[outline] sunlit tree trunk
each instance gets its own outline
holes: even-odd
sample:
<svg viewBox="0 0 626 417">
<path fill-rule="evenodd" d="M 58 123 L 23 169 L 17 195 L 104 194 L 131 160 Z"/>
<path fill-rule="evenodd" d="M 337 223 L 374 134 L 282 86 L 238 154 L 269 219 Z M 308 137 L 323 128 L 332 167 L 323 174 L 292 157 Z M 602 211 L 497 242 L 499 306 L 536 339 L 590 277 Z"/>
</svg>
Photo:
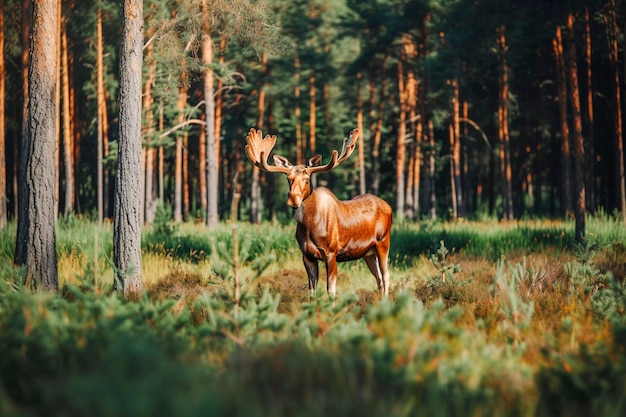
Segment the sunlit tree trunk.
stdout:
<svg viewBox="0 0 626 417">
<path fill-rule="evenodd" d="M 294 60 L 294 112 L 296 127 L 295 125 L 296 133 L 295 132 L 296 140 L 296 164 L 302 164 L 304 160 L 303 154 L 304 146 L 302 138 L 300 98 L 301 92 L 299 82 L 300 84 L 300 63 L 298 54 L 296 52 Z"/>
<path fill-rule="evenodd" d="M 381 73 L 381 77 L 382 79 L 380 87 L 380 92 L 378 98 L 377 117 L 372 147 L 372 189 L 375 195 L 378 195 L 380 191 L 380 151 L 382 139 L 382 135 L 384 116 L 384 112 L 387 84 L 385 63 L 384 61 Z"/>
<path fill-rule="evenodd" d="M 436 199 L 435 178 L 436 174 L 435 145 L 434 124 L 432 119 L 430 117 L 427 121 L 427 127 L 428 125 L 427 134 L 429 147 L 428 162 L 428 170 L 427 174 L 428 182 L 428 193 L 427 197 L 428 201 L 428 216 L 431 221 L 435 221 L 437 217 L 436 204 Z"/>
<path fill-rule="evenodd" d="M 154 187 L 155 148 L 152 142 L 155 129 L 154 118 L 152 87 L 156 78 L 156 62 L 153 58 L 153 43 L 149 43 L 146 49 L 146 61 L 148 68 L 148 75 L 144 85 L 142 109 L 145 115 L 145 124 L 143 137 L 145 157 L 144 196 L 145 205 L 144 220 L 146 224 L 153 224 L 156 209 Z"/>
<path fill-rule="evenodd" d="M 73 158 L 71 120 L 70 108 L 69 79 L 68 48 L 67 34 L 65 22 L 63 22 L 63 28 L 61 34 L 61 81 L 62 103 L 63 146 L 65 185 L 65 193 L 64 214 L 67 215 L 73 211 L 74 185 Z"/>
<path fill-rule="evenodd" d="M 615 0 L 611 0 L 605 20 L 607 28 L 607 37 L 609 44 L 609 56 L 611 64 L 612 79 L 613 85 L 613 98 L 615 141 L 615 169 L 616 194 L 619 200 L 618 206 L 622 214 L 622 219 L 626 224 L 626 181 L 624 161 L 623 134 L 623 130 L 621 104 L 621 86 L 619 76 L 618 64 L 619 60 L 618 29 Z"/>
<path fill-rule="evenodd" d="M 574 19 L 571 12 L 567 16 L 569 72 L 570 98 L 572 110 L 572 133 L 574 152 L 574 175 L 575 197 L 574 211 L 575 223 L 575 239 L 580 242 L 585 239 L 586 233 L 586 211 L 585 188 L 583 171 L 584 155 L 584 145 L 582 131 L 581 109 L 580 104 L 575 42 L 574 31 Z"/>
<path fill-rule="evenodd" d="M 187 133 L 179 131 L 176 135 L 175 156 L 175 176 L 174 183 L 175 187 L 174 198 L 174 222 L 181 222 L 183 217 L 183 170 L 183 161 L 184 157 L 183 152 L 184 138 Z M 181 78 L 182 78 L 181 87 L 179 87 L 178 97 L 176 107 L 178 114 L 176 124 L 182 124 L 185 120 L 185 107 L 187 103 L 188 96 L 186 82 L 186 72 L 184 72 Z"/>
<path fill-rule="evenodd" d="M 260 169 L 254 165 L 251 184 L 251 216 L 250 221 L 257 224 L 262 222 L 262 206 L 261 177 Z M 261 79 L 258 91 L 257 112 L 257 121 L 256 123 L 257 129 L 263 130 L 264 124 L 266 104 L 266 88 L 265 84 L 267 75 L 267 62 L 268 56 L 266 51 L 263 51 L 261 58 L 261 70 L 260 79 Z"/>
<path fill-rule="evenodd" d="M 406 90 L 405 96 L 408 121 L 408 125 L 413 139 L 410 143 L 408 151 L 408 164 L 406 178 L 405 207 L 405 216 L 408 218 L 414 218 L 417 203 L 414 199 L 415 175 L 416 166 L 419 166 L 419 152 L 417 144 L 416 130 L 417 112 L 417 98 L 418 82 L 416 72 L 413 64 L 417 57 L 417 50 L 414 42 L 407 37 L 404 37 L 404 49 L 408 65 L 407 69 Z"/>
<path fill-rule="evenodd" d="M 62 25 L 61 21 L 62 11 L 62 4 L 61 0 L 57 0 L 57 21 L 56 42 L 57 46 L 56 53 L 56 69 L 57 67 L 55 86 L 55 93 L 57 116 L 55 127 L 55 154 L 54 158 L 55 164 L 55 196 L 54 217 L 58 218 L 59 211 L 60 191 L 60 186 L 61 164 L 60 158 L 61 136 L 61 80 L 62 76 L 61 71 L 61 51 Z"/>
<path fill-rule="evenodd" d="M 461 178 L 461 157 L 460 134 L 460 104 L 458 79 L 451 80 L 452 94 L 450 130 L 450 168 L 453 206 L 453 219 L 464 217 L 464 205 Z"/>
<path fill-rule="evenodd" d="M 561 136 L 561 152 L 562 168 L 561 173 L 562 203 L 565 216 L 573 216 L 572 175 L 572 168 L 570 144 L 570 135 L 567 114 L 567 76 L 563 52 L 561 27 L 557 26 L 555 38 L 553 40 L 553 46 L 556 62 L 556 73 L 559 113 Z"/>
<path fill-rule="evenodd" d="M 23 175 L 19 185 L 25 189 L 17 217 L 24 219 L 17 226 L 26 228 L 16 235 L 26 240 L 24 244 L 16 240 L 16 248 L 22 246 L 24 252 L 21 259 L 16 256 L 16 262 L 26 264 L 26 285 L 35 290 L 58 290 L 58 277 L 56 252 L 55 207 L 55 140 L 57 125 L 57 79 L 58 21 L 58 0 L 36 0 L 33 4 L 33 24 L 31 30 L 31 51 L 28 75 L 28 107 L 26 115 L 20 164 L 29 168 L 20 171 Z"/>
<path fill-rule="evenodd" d="M 120 65 L 119 134 L 118 156 L 115 186 L 114 225 L 114 253 L 115 277 L 114 288 L 127 300 L 139 300 L 143 289 L 141 268 L 141 204 L 142 186 L 141 182 L 142 172 L 141 162 L 142 146 L 141 123 L 142 113 L 142 92 L 143 4 L 142 0 L 123 0 L 123 27 L 120 51 Z"/>
<path fill-rule="evenodd" d="M 406 135 L 406 95 L 403 64 L 403 60 L 398 60 L 397 66 L 398 80 L 399 115 L 397 134 L 396 170 L 396 216 L 401 219 L 404 218 L 405 196 L 405 175 L 404 171 L 406 162 L 406 147 L 405 143 Z"/>
<path fill-rule="evenodd" d="M 97 32 L 96 47 L 97 106 L 97 149 L 96 153 L 97 175 L 97 203 L 98 221 L 102 222 L 104 215 L 104 189 L 103 174 L 104 136 L 104 117 L 105 113 L 102 108 L 104 101 L 104 95 L 103 47 L 102 18 L 102 12 L 101 7 L 98 7 L 97 12 L 96 28 Z"/>
<path fill-rule="evenodd" d="M 223 88 L 224 84 L 222 79 L 218 77 L 217 84 L 215 112 L 215 134 L 217 139 L 216 142 L 216 152 L 219 161 L 223 161 L 222 154 L 222 148 L 221 144 L 222 132 L 224 100 Z M 225 57 L 228 38 L 226 35 L 222 35 L 219 45 L 219 54 L 218 61 L 222 67 L 225 62 Z M 225 186 L 219 186 L 220 193 L 218 197 L 220 201 L 228 201 L 228 194 Z M 221 184 L 225 184 L 228 182 L 224 180 L 224 175 L 225 169 L 221 169 L 221 175 L 218 180 Z M 229 163 L 225 160 L 225 164 Z"/>
<path fill-rule="evenodd" d="M 6 169 L 5 146 L 5 88 L 6 80 L 4 52 L 5 51 L 4 40 L 4 35 L 0 36 L 0 230 L 6 226 L 7 218 L 7 204 Z M 4 0 L 0 0 L 0 35 L 4 33 Z"/>
<path fill-rule="evenodd" d="M 501 26 L 498 30 L 497 36 L 500 58 L 499 109 L 499 128 L 501 148 L 500 157 L 501 155 L 501 167 L 503 179 L 503 187 L 504 217 L 508 220 L 514 220 L 512 185 L 512 172 L 510 152 L 510 145 L 508 105 L 508 92 L 509 88 L 506 38 L 505 33 L 505 27 Z"/>
<path fill-rule="evenodd" d="M 199 134 L 198 144 L 199 148 L 198 162 L 199 168 L 199 175 L 200 207 L 206 217 L 207 211 L 207 186 L 206 153 L 207 148 L 206 141 L 206 128 L 201 128 Z M 201 119 L 205 119 L 206 115 L 201 115 Z"/>
<path fill-rule="evenodd" d="M 366 194 L 365 164 L 365 154 L 364 150 L 365 144 L 365 132 L 363 128 L 363 107 L 361 95 L 362 85 L 362 75 L 360 71 L 357 74 L 357 91 L 356 95 L 357 117 L 357 127 L 361 133 L 357 143 L 358 149 L 357 148 L 359 173 L 359 194 Z"/>
<path fill-rule="evenodd" d="M 203 73 L 204 79 L 205 120 L 206 142 L 207 188 L 207 213 L 206 224 L 210 227 L 215 227 L 218 223 L 218 202 L 219 156 L 216 152 L 217 150 L 215 129 L 214 75 L 211 66 L 213 59 L 213 42 L 211 36 L 211 22 L 209 6 L 207 0 L 201 0 L 200 5 L 202 17 L 203 33 L 201 46 L 202 60 L 204 67 Z"/>
<path fill-rule="evenodd" d="M 311 156 L 316 155 L 316 114 L 317 110 L 316 101 L 316 76 L 315 69 L 311 68 L 310 72 L 309 81 L 309 151 Z M 311 184 L 314 189 L 317 184 L 317 179 L 315 175 L 311 179 Z"/>
</svg>

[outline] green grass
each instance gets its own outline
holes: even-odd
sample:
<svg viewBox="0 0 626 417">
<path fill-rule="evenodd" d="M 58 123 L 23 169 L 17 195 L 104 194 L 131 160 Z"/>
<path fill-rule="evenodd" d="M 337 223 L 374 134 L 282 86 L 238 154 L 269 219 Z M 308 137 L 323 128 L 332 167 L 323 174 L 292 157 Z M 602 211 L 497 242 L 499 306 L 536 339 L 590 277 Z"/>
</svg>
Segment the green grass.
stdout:
<svg viewBox="0 0 626 417">
<path fill-rule="evenodd" d="M 294 235 L 294 225 L 237 223 L 241 263 L 236 272 L 233 267 L 233 224 L 222 224 L 211 232 L 202 225 L 161 223 L 143 231 L 143 276 L 146 292 L 140 302 L 124 302 L 111 292 L 112 228 L 74 218 L 59 221 L 57 232 L 60 276 L 63 289 L 60 294 L 31 294 L 20 285 L 24 272 L 10 264 L 15 227 L 11 224 L 0 236 L 0 416 L 66 415 L 127 416 L 189 415 L 304 416 L 339 415 L 380 416 L 517 416 L 624 415 L 626 394 L 626 228 L 615 218 L 603 214 L 588 220 L 588 244 L 574 245 L 572 222 L 538 221 L 398 224 L 393 228 L 391 257 L 392 286 L 389 300 L 379 299 L 373 278 L 362 261 L 339 264 L 338 299 L 329 301 L 325 293 L 325 270 L 321 268 L 319 297 L 309 301 L 306 276 Z M 241 277 L 242 296 L 238 303 L 233 296 L 233 276 Z"/>
</svg>

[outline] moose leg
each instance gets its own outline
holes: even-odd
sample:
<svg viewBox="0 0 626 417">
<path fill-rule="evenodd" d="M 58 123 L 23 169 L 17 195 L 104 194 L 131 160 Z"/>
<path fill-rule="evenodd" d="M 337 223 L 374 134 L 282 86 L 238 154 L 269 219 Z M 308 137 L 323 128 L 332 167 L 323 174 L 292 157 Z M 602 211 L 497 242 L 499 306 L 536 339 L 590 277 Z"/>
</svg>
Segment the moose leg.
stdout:
<svg viewBox="0 0 626 417">
<path fill-rule="evenodd" d="M 370 254 L 363 257 L 363 258 L 367 265 L 370 271 L 376 280 L 378 288 L 381 292 L 382 295 L 383 291 L 383 275 L 381 271 L 378 255 L 376 254 Z"/>
<path fill-rule="evenodd" d="M 328 255 L 326 261 L 325 260 L 326 265 L 327 275 L 327 290 L 330 297 L 334 298 L 336 294 L 337 267 L 336 259 L 333 255 Z"/>
<path fill-rule="evenodd" d="M 382 292 L 384 297 L 387 297 L 390 285 L 390 274 L 388 268 L 388 257 L 390 242 L 389 236 L 387 233 L 387 237 L 376 245 L 376 249 L 378 262 L 382 275 L 383 287 Z"/>
<path fill-rule="evenodd" d="M 303 255 L 303 262 L 308 276 L 309 282 L 309 293 L 311 298 L 315 296 L 317 286 L 318 276 L 318 262 L 316 259 L 307 257 L 306 255 Z"/>
</svg>

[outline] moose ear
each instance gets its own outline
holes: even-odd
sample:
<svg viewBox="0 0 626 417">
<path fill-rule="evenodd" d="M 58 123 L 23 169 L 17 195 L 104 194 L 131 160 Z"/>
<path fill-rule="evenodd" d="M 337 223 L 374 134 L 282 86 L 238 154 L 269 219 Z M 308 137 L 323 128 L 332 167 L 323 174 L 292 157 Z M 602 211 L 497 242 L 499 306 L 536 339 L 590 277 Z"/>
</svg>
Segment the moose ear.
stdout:
<svg viewBox="0 0 626 417">
<path fill-rule="evenodd" d="M 273 158 L 275 166 L 287 168 L 291 168 L 292 166 L 290 162 L 284 157 L 279 155 L 274 155 Z"/>
<path fill-rule="evenodd" d="M 320 154 L 316 155 L 309 160 L 308 166 L 311 167 L 315 167 L 321 165 L 322 161 L 322 155 L 318 155 Z"/>
</svg>

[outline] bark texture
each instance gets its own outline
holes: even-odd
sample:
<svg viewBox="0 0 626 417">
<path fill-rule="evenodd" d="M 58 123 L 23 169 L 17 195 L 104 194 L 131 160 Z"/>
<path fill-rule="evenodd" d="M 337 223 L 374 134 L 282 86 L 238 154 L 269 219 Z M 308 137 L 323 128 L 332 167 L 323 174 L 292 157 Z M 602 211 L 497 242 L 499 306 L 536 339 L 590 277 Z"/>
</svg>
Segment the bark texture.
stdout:
<svg viewBox="0 0 626 417">
<path fill-rule="evenodd" d="M 22 161 L 25 173 L 24 182 L 20 183 L 24 188 L 26 201 L 18 215 L 24 217 L 25 233 L 26 244 L 25 261 L 27 269 L 26 283 L 34 290 L 58 290 L 58 279 L 56 249 L 55 218 L 56 197 L 55 190 L 55 144 L 57 113 L 56 85 L 57 75 L 57 27 L 58 17 L 56 0 L 38 0 L 33 3 L 33 23 L 31 35 L 28 93 L 29 97 L 23 150 Z"/>
<path fill-rule="evenodd" d="M 120 58 L 120 76 L 119 145 L 115 192 L 114 219 L 114 261 L 116 269 L 115 288 L 127 299 L 137 299 L 141 297 L 142 288 L 141 269 L 141 197 L 142 191 L 141 182 L 141 117 L 143 21 L 141 0 L 124 0 L 123 31 Z"/>
</svg>

